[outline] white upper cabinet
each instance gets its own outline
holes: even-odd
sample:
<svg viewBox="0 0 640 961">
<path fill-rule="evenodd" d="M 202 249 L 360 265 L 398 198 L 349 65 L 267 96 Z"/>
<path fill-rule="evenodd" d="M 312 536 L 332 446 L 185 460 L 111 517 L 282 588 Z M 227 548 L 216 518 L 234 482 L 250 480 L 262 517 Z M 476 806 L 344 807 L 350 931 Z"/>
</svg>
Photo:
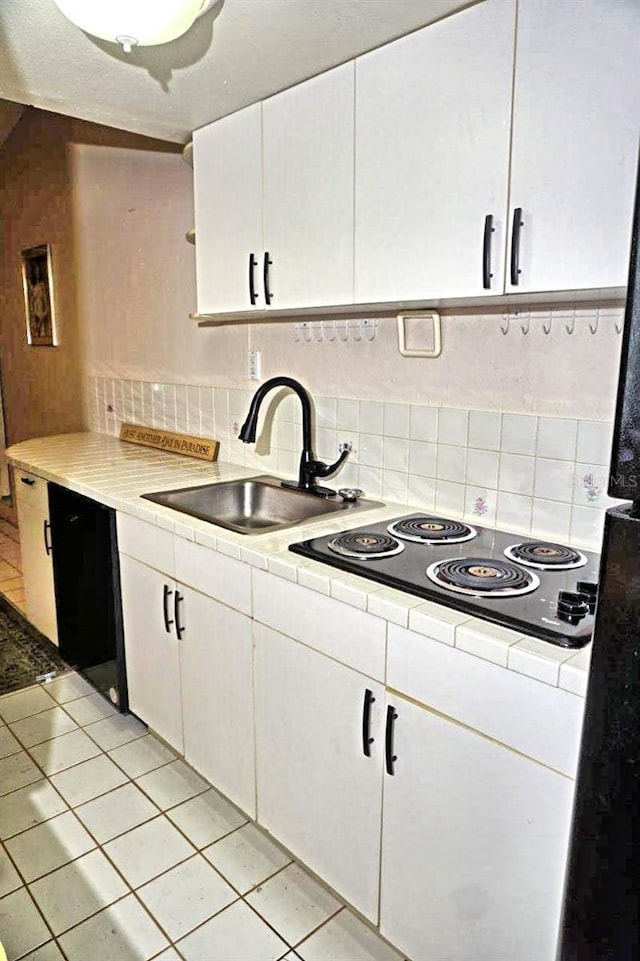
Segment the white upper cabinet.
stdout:
<svg viewBox="0 0 640 961">
<path fill-rule="evenodd" d="M 522 209 L 517 286 L 512 283 L 510 253 L 506 291 L 538 291 L 626 286 L 630 238 L 640 122 L 640 101 L 638 97 L 638 64 L 640 60 L 640 9 L 636 0 L 563 0 L 519 0 L 516 61 L 510 203 L 510 232 L 516 207 Z"/>
<path fill-rule="evenodd" d="M 193 138 L 197 245 L 198 312 L 209 313 L 296 308 L 353 303 L 353 235 L 354 65 L 353 61 L 196 131 Z"/>
<path fill-rule="evenodd" d="M 503 287 L 515 9 L 514 0 L 489 0 L 363 56 L 356 61 L 355 265 L 355 301 L 363 303 L 502 293 Z M 491 245 L 489 290 L 483 287 L 483 250 L 486 216 L 492 214 L 494 231 L 487 237 Z"/>
<path fill-rule="evenodd" d="M 353 251 L 354 65 L 353 61 L 263 101 L 263 168 L 265 251 L 273 263 L 268 266 L 273 308 L 283 309 L 353 303 Z"/>
<path fill-rule="evenodd" d="M 457 297 L 480 303 L 485 296 L 624 287 L 626 283 L 640 122 L 636 76 L 640 53 L 640 19 L 635 0 L 486 0 L 195 132 L 194 147 L 199 313 L 260 313 L 378 303 L 422 305 Z"/>
<path fill-rule="evenodd" d="M 199 312 L 245 311 L 264 307 L 261 279 L 263 244 L 262 219 L 262 189 L 261 106 L 257 103 L 194 132 L 194 178 L 196 225 L 197 304 Z M 253 282 L 255 297 L 250 297 Z"/>
</svg>

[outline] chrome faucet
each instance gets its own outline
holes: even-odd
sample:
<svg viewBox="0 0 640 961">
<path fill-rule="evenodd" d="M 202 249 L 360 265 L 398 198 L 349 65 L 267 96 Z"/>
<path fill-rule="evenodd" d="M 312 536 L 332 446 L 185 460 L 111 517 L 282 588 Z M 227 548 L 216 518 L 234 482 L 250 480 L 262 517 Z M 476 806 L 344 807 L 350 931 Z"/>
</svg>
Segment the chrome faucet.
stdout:
<svg viewBox="0 0 640 961">
<path fill-rule="evenodd" d="M 309 395 L 299 382 L 289 377 L 275 377 L 268 380 L 258 388 L 253 398 L 245 421 L 239 433 L 239 439 L 245 443 L 254 443 L 256 438 L 256 429 L 259 410 L 265 396 L 272 389 L 278 387 L 288 387 L 296 393 L 302 405 L 302 421 L 303 447 L 300 462 L 298 482 L 282 481 L 282 486 L 325 497 L 333 496 L 336 492 L 329 488 L 317 485 L 314 481 L 316 477 L 327 477 L 334 473 L 347 458 L 349 451 L 344 449 L 337 461 L 331 465 L 315 459 L 312 448 L 311 433 L 311 405 Z"/>
</svg>

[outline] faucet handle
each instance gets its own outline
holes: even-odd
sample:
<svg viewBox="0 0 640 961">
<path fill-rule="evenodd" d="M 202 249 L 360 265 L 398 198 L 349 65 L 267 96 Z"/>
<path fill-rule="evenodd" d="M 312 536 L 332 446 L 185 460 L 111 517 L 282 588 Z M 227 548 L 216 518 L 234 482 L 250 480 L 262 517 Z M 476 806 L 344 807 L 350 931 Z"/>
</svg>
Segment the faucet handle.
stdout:
<svg viewBox="0 0 640 961">
<path fill-rule="evenodd" d="M 321 461 L 313 461 L 311 465 L 313 476 L 320 477 L 327 477 L 333 474 L 345 461 L 349 454 L 349 449 L 344 449 L 337 461 L 330 465 L 328 465 Z"/>
</svg>

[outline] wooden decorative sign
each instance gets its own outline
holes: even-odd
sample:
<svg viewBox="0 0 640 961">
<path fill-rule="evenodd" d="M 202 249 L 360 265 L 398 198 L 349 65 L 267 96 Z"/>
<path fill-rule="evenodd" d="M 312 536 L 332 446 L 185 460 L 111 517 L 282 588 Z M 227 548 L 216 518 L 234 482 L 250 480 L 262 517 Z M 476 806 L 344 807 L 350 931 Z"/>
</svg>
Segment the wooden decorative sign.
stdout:
<svg viewBox="0 0 640 961">
<path fill-rule="evenodd" d="M 168 451 L 204 460 L 213 461 L 217 459 L 219 444 L 217 440 L 169 432 L 163 430 L 132 424 L 122 423 L 119 440 Z"/>
</svg>

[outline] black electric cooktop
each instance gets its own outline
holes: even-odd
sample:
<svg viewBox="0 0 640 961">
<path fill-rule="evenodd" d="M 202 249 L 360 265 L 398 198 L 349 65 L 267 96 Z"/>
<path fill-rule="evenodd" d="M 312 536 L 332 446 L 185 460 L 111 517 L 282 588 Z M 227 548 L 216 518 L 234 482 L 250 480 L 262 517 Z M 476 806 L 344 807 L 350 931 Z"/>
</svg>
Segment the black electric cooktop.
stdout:
<svg viewBox="0 0 640 961">
<path fill-rule="evenodd" d="M 412 513 L 398 518 L 292 544 L 289 548 L 292 552 L 417 596 L 567 648 L 580 648 L 589 642 L 592 637 L 599 565 L 599 555 L 525 535 L 505 532 L 427 514 Z"/>
</svg>

